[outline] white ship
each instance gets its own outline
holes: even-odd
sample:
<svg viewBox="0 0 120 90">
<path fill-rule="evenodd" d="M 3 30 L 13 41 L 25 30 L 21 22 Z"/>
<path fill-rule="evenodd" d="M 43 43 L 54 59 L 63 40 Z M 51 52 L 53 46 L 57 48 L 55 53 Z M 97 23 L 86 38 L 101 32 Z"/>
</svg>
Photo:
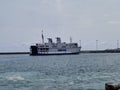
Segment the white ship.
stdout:
<svg viewBox="0 0 120 90">
<path fill-rule="evenodd" d="M 44 42 L 44 37 L 42 32 L 42 43 L 36 43 L 36 45 L 34 45 L 30 46 L 30 55 L 60 55 L 75 54 L 79 54 L 80 52 L 81 47 L 79 47 L 77 43 L 72 43 L 72 41 L 70 38 L 70 43 L 62 42 L 61 41 L 60 37 L 58 37 L 56 38 L 56 42 L 55 44 L 52 40 L 52 38 L 48 38 L 48 42 Z"/>
</svg>

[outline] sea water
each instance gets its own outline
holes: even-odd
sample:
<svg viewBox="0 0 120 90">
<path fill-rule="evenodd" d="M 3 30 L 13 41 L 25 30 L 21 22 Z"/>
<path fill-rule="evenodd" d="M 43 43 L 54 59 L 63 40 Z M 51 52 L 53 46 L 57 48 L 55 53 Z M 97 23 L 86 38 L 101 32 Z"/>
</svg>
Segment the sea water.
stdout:
<svg viewBox="0 0 120 90">
<path fill-rule="evenodd" d="M 0 55 L 0 90 L 105 90 L 105 83 L 110 82 L 120 82 L 120 54 L 118 53 L 107 53 L 91 54 L 93 53 L 89 54 L 70 55 L 52 56 L 39 56 L 19 55 Z"/>
</svg>

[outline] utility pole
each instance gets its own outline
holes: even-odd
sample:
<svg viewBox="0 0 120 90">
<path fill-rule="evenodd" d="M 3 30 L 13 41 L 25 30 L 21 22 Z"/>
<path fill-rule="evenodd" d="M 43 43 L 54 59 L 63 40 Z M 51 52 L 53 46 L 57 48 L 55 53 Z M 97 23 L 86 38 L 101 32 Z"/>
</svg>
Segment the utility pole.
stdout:
<svg viewBox="0 0 120 90">
<path fill-rule="evenodd" d="M 98 49 L 98 40 L 96 40 L 96 52 Z"/>
<path fill-rule="evenodd" d="M 81 48 L 81 40 L 79 40 L 80 46 Z"/>
<path fill-rule="evenodd" d="M 117 40 L 117 49 L 119 49 L 119 40 Z"/>
</svg>

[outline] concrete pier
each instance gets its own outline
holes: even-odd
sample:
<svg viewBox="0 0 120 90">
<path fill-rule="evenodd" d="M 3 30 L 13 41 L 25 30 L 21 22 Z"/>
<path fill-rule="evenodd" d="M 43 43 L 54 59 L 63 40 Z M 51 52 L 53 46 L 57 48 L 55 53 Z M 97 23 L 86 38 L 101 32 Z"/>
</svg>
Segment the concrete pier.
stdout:
<svg viewBox="0 0 120 90">
<path fill-rule="evenodd" d="M 120 83 L 106 83 L 105 86 L 105 90 L 120 90 Z"/>
</svg>

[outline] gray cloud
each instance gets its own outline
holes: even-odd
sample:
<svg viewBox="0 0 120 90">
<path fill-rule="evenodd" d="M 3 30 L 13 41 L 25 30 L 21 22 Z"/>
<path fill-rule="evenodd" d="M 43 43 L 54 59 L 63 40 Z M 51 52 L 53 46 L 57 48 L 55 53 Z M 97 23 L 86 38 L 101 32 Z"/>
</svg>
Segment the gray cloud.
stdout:
<svg viewBox="0 0 120 90">
<path fill-rule="evenodd" d="M 18 43 L 17 44 L 20 48 L 20 50 L 28 50 L 28 48 L 24 49 L 22 49 L 22 42 L 26 43 L 25 45 L 29 46 L 28 43 L 31 44 L 37 42 L 41 42 L 41 32 L 42 28 L 44 30 L 45 38 L 49 37 L 53 38 L 57 36 L 61 36 L 63 40 L 68 42 L 69 41 L 69 37 L 72 36 L 74 41 L 79 42 L 81 39 L 83 43 L 87 43 L 88 41 L 93 42 L 97 39 L 103 41 L 107 41 L 112 40 L 114 41 L 119 39 L 120 38 L 119 33 L 120 25 L 120 10 L 119 12 L 120 6 L 120 0 L 1 0 L 0 3 L 0 39 L 1 43 L 0 47 L 6 46 L 7 48 L 7 45 L 3 45 L 8 42 L 10 46 L 14 48 L 14 43 Z M 93 43 L 89 43 L 85 45 L 84 44 L 83 49 L 94 49 L 94 47 Z M 109 47 L 106 43 L 107 46 L 103 46 L 100 48 L 103 49 L 107 47 L 108 46 Z"/>
</svg>

